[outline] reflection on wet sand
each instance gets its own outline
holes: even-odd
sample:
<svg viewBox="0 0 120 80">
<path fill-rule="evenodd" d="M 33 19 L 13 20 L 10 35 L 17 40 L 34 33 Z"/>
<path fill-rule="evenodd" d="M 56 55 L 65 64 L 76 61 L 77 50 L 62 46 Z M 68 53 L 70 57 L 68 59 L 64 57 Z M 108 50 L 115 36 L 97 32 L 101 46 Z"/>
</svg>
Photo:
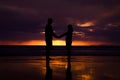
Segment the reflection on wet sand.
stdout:
<svg viewBox="0 0 120 80">
<path fill-rule="evenodd" d="M 46 51 L 46 71 L 45 80 L 52 80 L 52 76 L 54 76 L 52 74 L 53 72 L 51 68 L 50 67 L 50 50 L 48 48 Z"/>
<path fill-rule="evenodd" d="M 71 68 L 68 69 L 68 72 L 71 71 L 72 79 L 73 80 L 120 80 L 120 57 L 114 56 L 79 56 L 71 56 L 70 59 Z M 45 80 L 46 70 L 46 58 L 45 56 L 37 57 L 39 56 L 36 56 L 32 57 L 24 57 L 25 58 L 23 61 L 23 57 L 15 58 L 8 57 L 4 58 L 0 58 L 0 80 Z M 51 70 L 52 68 L 52 73 L 53 79 L 51 80 L 66 80 L 68 64 L 68 60 L 67 56 L 51 56 L 50 65 Z M 9 60 L 7 59 L 9 58 Z"/>
<path fill-rule="evenodd" d="M 36 66 L 31 66 L 30 64 L 24 63 L 13 63 L 15 62 L 10 63 L 2 62 L 4 63 L 0 63 L 0 80 L 41 80 L 44 78 L 41 76 L 45 76 L 41 73 L 41 70 L 39 70 L 36 68 L 34 67 Z"/>
<path fill-rule="evenodd" d="M 72 80 L 72 76 L 71 67 L 71 60 L 70 59 L 71 55 L 71 51 L 69 50 L 67 54 L 67 65 L 66 76 L 66 80 Z"/>
</svg>

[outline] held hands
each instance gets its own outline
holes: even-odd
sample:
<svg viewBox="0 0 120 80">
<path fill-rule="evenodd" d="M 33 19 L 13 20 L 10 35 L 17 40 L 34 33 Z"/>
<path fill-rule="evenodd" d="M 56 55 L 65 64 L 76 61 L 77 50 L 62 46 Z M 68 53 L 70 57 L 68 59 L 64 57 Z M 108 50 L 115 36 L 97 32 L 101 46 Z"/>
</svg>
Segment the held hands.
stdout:
<svg viewBox="0 0 120 80">
<path fill-rule="evenodd" d="M 61 38 L 65 36 L 67 34 L 65 33 L 61 35 L 56 37 L 57 38 Z"/>
<path fill-rule="evenodd" d="M 53 33 L 53 36 L 56 38 L 60 38 L 66 35 L 66 33 L 63 34 L 59 36 Z"/>
</svg>

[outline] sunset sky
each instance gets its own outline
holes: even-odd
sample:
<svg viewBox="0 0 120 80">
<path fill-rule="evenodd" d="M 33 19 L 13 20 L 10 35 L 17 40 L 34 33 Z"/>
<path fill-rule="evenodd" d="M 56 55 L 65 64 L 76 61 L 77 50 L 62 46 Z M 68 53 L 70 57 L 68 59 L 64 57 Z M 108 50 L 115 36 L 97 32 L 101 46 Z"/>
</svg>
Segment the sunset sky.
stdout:
<svg viewBox="0 0 120 80">
<path fill-rule="evenodd" d="M 68 24 L 72 24 L 74 29 L 73 36 L 73 45 L 81 46 L 82 45 L 86 46 L 93 45 L 120 45 L 120 0 L 0 0 L 0 45 L 45 45 L 45 28 L 47 21 L 48 17 L 53 18 L 53 27 L 54 31 L 57 35 L 61 35 L 67 31 L 67 26 Z M 60 39 L 54 38 L 53 43 L 53 45 L 65 45 L 65 40 L 64 42 L 65 37 L 64 37 Z"/>
</svg>

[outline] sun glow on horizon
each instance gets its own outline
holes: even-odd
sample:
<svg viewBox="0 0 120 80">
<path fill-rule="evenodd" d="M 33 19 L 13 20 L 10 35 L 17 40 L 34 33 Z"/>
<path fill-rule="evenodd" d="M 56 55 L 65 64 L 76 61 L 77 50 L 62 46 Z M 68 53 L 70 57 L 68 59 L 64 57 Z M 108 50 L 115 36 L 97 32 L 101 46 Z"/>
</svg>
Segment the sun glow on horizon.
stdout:
<svg viewBox="0 0 120 80">
<path fill-rule="evenodd" d="M 18 42 L 5 42 L 2 44 L 0 45 L 29 45 L 27 46 L 32 45 L 34 46 L 35 45 L 41 46 L 45 46 L 46 44 L 44 40 L 30 40 L 32 41 Z M 106 45 L 110 45 L 110 44 L 103 42 L 87 41 L 76 41 L 78 40 L 72 42 L 72 46 L 93 46 Z M 65 46 L 66 44 L 64 40 L 53 40 L 53 46 Z"/>
<path fill-rule="evenodd" d="M 53 40 L 53 45 L 56 46 L 65 46 L 65 41 L 63 40 Z"/>
<path fill-rule="evenodd" d="M 46 44 L 44 40 L 33 40 L 31 41 L 25 42 L 20 45 L 25 45 L 23 44 L 28 45 L 38 45 L 45 46 Z M 65 46 L 65 41 L 63 40 L 53 40 L 53 46 Z"/>
<path fill-rule="evenodd" d="M 72 46 L 85 46 L 96 45 L 100 45 L 98 44 L 93 42 L 81 41 L 73 41 L 72 44 Z M 28 45 L 38 45 L 45 46 L 46 44 L 44 40 L 42 41 L 38 41 L 40 40 L 36 41 L 38 40 L 34 40 L 26 42 L 25 42 L 20 45 L 25 45 L 23 44 Z M 65 46 L 66 44 L 64 40 L 53 40 L 53 46 Z"/>
</svg>

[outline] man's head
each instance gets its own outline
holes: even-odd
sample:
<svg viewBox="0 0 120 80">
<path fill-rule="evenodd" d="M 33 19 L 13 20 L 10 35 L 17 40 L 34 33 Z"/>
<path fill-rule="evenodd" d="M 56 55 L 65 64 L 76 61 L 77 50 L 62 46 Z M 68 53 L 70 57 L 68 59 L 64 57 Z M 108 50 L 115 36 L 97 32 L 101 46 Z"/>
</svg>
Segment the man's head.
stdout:
<svg viewBox="0 0 120 80">
<path fill-rule="evenodd" d="M 52 24 L 53 21 L 52 18 L 48 18 L 48 24 Z"/>
<path fill-rule="evenodd" d="M 72 32 L 73 32 L 73 28 L 71 24 L 68 25 L 68 30 Z"/>
</svg>

